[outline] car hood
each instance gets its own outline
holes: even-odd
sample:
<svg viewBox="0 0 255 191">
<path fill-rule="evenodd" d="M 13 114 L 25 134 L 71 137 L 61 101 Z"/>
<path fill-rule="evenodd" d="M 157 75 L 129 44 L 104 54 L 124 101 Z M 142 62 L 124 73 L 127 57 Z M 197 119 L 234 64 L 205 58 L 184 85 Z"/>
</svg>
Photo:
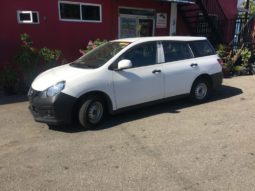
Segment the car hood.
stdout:
<svg viewBox="0 0 255 191">
<path fill-rule="evenodd" d="M 66 82 L 72 78 L 76 77 L 82 74 L 83 75 L 89 74 L 92 73 L 93 69 L 86 69 L 73 67 L 68 64 L 62 66 L 60 66 L 46 71 L 37 76 L 35 80 L 34 80 L 32 84 L 32 88 L 38 91 L 43 91 L 59 82 L 63 81 L 67 81 Z"/>
</svg>

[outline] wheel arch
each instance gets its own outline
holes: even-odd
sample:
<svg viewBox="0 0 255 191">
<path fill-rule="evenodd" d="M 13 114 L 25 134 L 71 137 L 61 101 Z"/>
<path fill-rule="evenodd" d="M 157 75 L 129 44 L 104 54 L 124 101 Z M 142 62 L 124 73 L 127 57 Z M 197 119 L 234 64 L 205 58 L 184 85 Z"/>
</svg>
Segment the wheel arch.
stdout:
<svg viewBox="0 0 255 191">
<path fill-rule="evenodd" d="M 200 75 L 194 80 L 190 90 L 190 96 L 189 96 L 191 100 L 195 103 L 202 103 L 206 101 L 207 101 L 210 96 L 213 84 L 213 80 L 211 76 L 208 74 L 202 74 Z M 198 96 L 195 89 L 196 89 L 197 85 L 200 85 L 198 84 L 202 82 L 206 82 L 207 86 L 206 92 L 204 96 L 203 94 L 202 97 L 196 97 Z"/>
<path fill-rule="evenodd" d="M 88 92 L 80 96 L 76 101 L 73 108 L 72 113 L 72 117 L 73 121 L 77 121 L 77 113 L 80 107 L 84 100 L 85 100 L 90 96 L 100 96 L 105 101 L 106 109 L 110 114 L 113 113 L 113 106 L 112 101 L 109 95 L 102 91 L 90 91 L 92 92 Z"/>
<path fill-rule="evenodd" d="M 211 87 L 213 87 L 213 82 L 212 77 L 208 74 L 202 74 L 200 75 L 194 80 L 190 89 L 191 92 L 193 86 L 195 82 L 201 79 L 204 79 L 208 81 Z"/>
</svg>

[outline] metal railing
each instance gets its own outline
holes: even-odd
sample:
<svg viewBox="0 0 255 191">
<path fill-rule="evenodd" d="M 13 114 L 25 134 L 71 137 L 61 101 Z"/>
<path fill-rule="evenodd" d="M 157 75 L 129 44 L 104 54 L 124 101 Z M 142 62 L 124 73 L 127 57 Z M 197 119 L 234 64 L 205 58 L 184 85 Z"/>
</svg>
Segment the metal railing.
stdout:
<svg viewBox="0 0 255 191">
<path fill-rule="evenodd" d="M 224 44 L 225 40 L 226 42 L 225 35 L 229 26 L 228 25 L 227 18 L 218 0 L 196 0 L 196 4 L 199 5 L 200 8 L 211 29 L 211 32 L 213 32 L 217 39 L 214 40 L 216 41 L 223 42 Z"/>
<path fill-rule="evenodd" d="M 238 49 L 243 43 L 245 47 L 249 47 L 250 48 L 255 49 L 255 33 L 254 29 L 255 23 L 255 14 L 253 15 L 249 15 L 249 19 L 248 22 L 246 17 L 245 19 L 245 15 L 239 15 L 236 20 L 235 23 L 235 32 L 233 40 L 230 42 L 230 46 L 231 44 L 234 50 Z"/>
</svg>

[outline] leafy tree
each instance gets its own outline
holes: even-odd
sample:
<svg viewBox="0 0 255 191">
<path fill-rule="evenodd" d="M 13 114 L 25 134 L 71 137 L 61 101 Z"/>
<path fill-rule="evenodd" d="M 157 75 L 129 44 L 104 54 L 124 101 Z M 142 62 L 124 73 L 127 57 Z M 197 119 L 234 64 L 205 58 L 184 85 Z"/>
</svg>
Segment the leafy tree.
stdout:
<svg viewBox="0 0 255 191">
<path fill-rule="evenodd" d="M 249 0 L 249 14 L 253 15 L 254 13 L 255 15 L 255 1 L 253 0 Z M 247 0 L 246 0 L 242 3 L 242 7 L 245 8 L 246 6 Z"/>
</svg>

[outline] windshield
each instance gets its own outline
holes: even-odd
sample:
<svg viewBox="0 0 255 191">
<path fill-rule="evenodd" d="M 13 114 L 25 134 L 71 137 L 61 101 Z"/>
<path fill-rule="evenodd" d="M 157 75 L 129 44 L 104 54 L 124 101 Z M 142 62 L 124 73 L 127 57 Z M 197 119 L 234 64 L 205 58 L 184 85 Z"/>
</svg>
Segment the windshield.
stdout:
<svg viewBox="0 0 255 191">
<path fill-rule="evenodd" d="M 128 45 L 131 44 L 128 42 L 108 42 L 100 46 L 81 57 L 77 60 L 70 64 L 71 66 L 83 68 L 98 68 L 105 64 L 108 61 L 119 52 Z"/>
</svg>

